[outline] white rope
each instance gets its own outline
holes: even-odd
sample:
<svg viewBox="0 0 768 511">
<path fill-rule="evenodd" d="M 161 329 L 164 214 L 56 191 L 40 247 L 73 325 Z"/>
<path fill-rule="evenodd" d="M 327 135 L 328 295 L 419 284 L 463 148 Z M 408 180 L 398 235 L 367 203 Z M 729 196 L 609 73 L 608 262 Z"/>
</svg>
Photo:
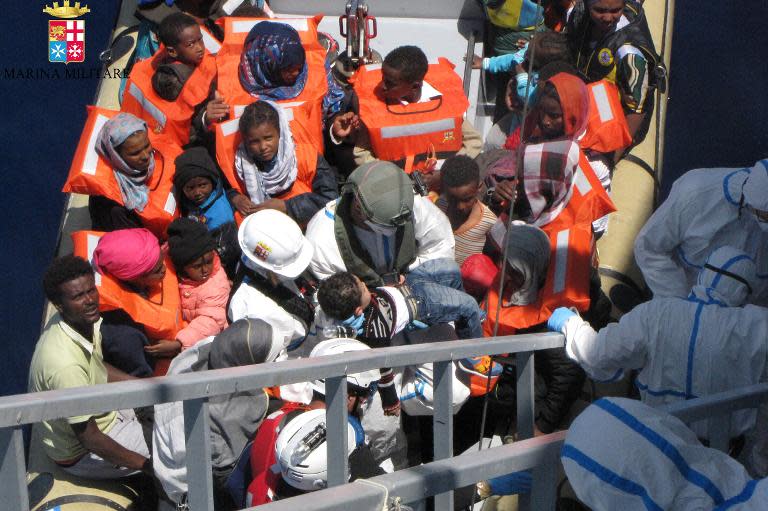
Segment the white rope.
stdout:
<svg viewBox="0 0 768 511">
<path fill-rule="evenodd" d="M 384 493 L 383 506 L 380 511 L 389 511 L 388 498 L 388 488 L 380 483 L 366 479 L 359 479 L 354 482 L 359 483 L 367 484 L 378 488 L 383 489 Z M 393 509 L 399 509 L 400 502 L 400 498 L 398 496 L 396 499 L 396 506 L 398 506 Z"/>
</svg>

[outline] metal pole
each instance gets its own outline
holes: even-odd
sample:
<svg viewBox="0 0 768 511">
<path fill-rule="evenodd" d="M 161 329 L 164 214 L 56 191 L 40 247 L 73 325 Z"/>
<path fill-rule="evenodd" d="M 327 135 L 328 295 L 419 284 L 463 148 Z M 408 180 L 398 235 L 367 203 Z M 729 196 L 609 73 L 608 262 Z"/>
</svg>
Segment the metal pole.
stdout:
<svg viewBox="0 0 768 511">
<path fill-rule="evenodd" d="M 556 504 L 556 495 L 558 479 L 558 460 L 557 455 L 547 457 L 543 463 L 534 468 L 532 472 L 533 478 L 530 498 L 531 502 L 531 509 L 543 511 L 554 511 Z"/>
<path fill-rule="evenodd" d="M 348 474 L 347 415 L 347 381 L 346 376 L 326 378 L 325 383 L 326 415 L 327 431 L 328 487 L 346 484 L 349 480 Z"/>
<path fill-rule="evenodd" d="M 29 499 L 26 480 L 26 466 L 23 448 L 23 440 L 21 427 L 8 427 L 0 429 L 0 453 L 2 457 L 2 464 L 0 468 L 0 491 L 4 502 L 3 509 L 29 511 Z"/>
<path fill-rule="evenodd" d="M 534 352 L 522 352 L 515 355 L 517 380 L 516 385 L 517 413 L 517 441 L 528 439 L 533 437 L 534 424 Z M 531 505 L 531 494 L 520 494 L 518 500 L 520 510 L 527 511 L 534 509 Z"/>
<path fill-rule="evenodd" d="M 184 401 L 184 416 L 186 447 L 186 456 L 188 491 L 188 500 L 190 509 L 214 511 L 212 484 L 210 433 L 207 397 Z"/>
<path fill-rule="evenodd" d="M 433 433 L 434 441 L 433 445 L 434 461 L 453 457 L 453 425 L 452 402 L 453 362 L 450 360 L 433 363 L 434 400 Z M 435 509 L 453 510 L 454 506 L 454 493 L 450 491 L 435 496 Z"/>
</svg>

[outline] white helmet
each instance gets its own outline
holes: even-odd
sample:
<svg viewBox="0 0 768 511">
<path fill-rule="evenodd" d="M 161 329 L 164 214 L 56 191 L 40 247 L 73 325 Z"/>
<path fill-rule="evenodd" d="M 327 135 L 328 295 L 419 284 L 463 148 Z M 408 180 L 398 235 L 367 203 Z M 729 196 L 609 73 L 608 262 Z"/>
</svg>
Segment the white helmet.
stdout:
<svg viewBox="0 0 768 511">
<path fill-rule="evenodd" d="M 305 491 L 313 491 L 325 488 L 327 484 L 327 454 L 326 431 L 326 413 L 324 409 L 316 409 L 307 411 L 295 417 L 286 424 L 280 432 L 275 444 L 275 455 L 281 471 L 284 481 L 293 487 Z M 357 445 L 355 430 L 351 424 L 347 424 L 347 437 L 348 454 L 352 453 Z"/>
<path fill-rule="evenodd" d="M 312 350 L 309 356 L 312 358 L 317 357 L 335 355 L 347 352 L 369 350 L 371 348 L 365 344 L 354 339 L 346 338 L 337 338 L 323 341 L 317 344 Z M 380 371 L 374 369 L 353 374 L 347 376 L 348 384 L 355 385 L 367 389 L 381 378 Z M 312 382 L 313 389 L 321 394 L 325 395 L 325 379 L 319 379 Z"/>
<path fill-rule="evenodd" d="M 270 209 L 264 209 L 247 216 L 240 226 L 238 233 L 238 240 L 246 261 L 287 278 L 295 278 L 306 269 L 313 256 L 314 248 L 310 241 L 304 237 L 299 226 L 288 216 L 278 211 Z"/>
</svg>

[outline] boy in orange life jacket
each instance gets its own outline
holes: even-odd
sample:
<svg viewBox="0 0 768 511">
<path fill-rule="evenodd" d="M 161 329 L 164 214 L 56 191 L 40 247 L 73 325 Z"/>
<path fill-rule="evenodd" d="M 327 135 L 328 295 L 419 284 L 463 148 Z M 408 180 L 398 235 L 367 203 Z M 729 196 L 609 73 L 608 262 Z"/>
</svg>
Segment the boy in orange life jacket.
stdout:
<svg viewBox="0 0 768 511">
<path fill-rule="evenodd" d="M 169 15 L 163 19 L 158 28 L 158 37 L 165 47 L 168 59 L 158 66 L 152 79 L 152 85 L 155 92 L 162 98 L 169 101 L 174 101 L 180 93 L 186 81 L 198 65 L 202 62 L 205 52 L 202 33 L 199 25 L 193 17 L 184 13 L 178 12 Z M 227 115 L 229 108 L 218 95 L 206 103 L 203 122 L 210 120 L 221 120 Z"/>
<path fill-rule="evenodd" d="M 350 101 L 354 109 L 355 103 L 373 101 L 381 104 L 372 110 L 387 112 L 390 108 L 386 105 L 405 106 L 439 101 L 436 109 L 429 105 L 429 113 L 434 114 L 435 120 L 447 117 L 441 111 L 452 102 L 461 101 L 467 102 L 465 97 L 443 96 L 443 91 L 439 90 L 425 78 L 432 69 L 423 51 L 415 46 L 401 46 L 389 53 L 385 58 L 381 68 L 381 81 L 375 91 L 375 96 L 359 97 Z M 364 122 L 371 122 L 365 119 L 366 104 L 360 103 L 358 110 L 335 116 L 329 133 L 332 144 L 339 145 L 344 141 L 354 145 L 354 161 L 357 166 L 375 159 L 389 159 L 377 153 L 376 147 L 379 141 L 372 138 Z M 461 137 L 461 144 L 458 153 L 473 157 L 478 155 L 482 148 L 482 137 L 467 120 L 463 120 L 460 135 L 456 133 L 451 136 Z M 438 147 L 446 133 L 452 131 L 438 130 L 434 144 L 426 143 L 424 148 L 419 150 L 419 155 L 402 155 L 403 160 L 413 156 L 424 155 L 430 151 L 430 145 Z M 426 183 L 434 190 L 440 189 L 438 176 L 429 176 Z M 455 80 L 460 84 L 460 79 L 456 75 Z"/>
</svg>

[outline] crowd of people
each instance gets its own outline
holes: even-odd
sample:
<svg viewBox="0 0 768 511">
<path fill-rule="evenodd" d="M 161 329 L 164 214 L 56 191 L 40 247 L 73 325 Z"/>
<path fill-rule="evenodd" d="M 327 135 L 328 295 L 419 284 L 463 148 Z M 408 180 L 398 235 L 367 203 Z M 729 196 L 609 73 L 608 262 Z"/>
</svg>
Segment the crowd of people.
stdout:
<svg viewBox="0 0 768 511">
<path fill-rule="evenodd" d="M 88 195 L 92 230 L 73 233 L 74 253 L 55 259 L 43 278 L 46 295 L 56 310 L 39 339 L 30 370 L 29 391 L 50 390 L 410 344 L 552 330 L 566 334 L 566 348 L 537 351 L 535 435 L 567 428 L 587 378 L 600 383 L 633 376 L 642 400 L 651 405 L 706 395 L 766 380 L 767 311 L 768 160 L 746 169 L 706 169 L 685 174 L 636 238 L 635 256 L 654 298 L 611 324 L 611 303 L 600 288 L 595 245 L 616 209 L 610 197 L 611 174 L 620 157 L 644 138 L 652 111 L 658 61 L 640 3 L 630 0 L 546 1 L 484 0 L 490 28 L 490 54 L 467 63 L 495 77 L 500 86 L 495 123 L 485 139 L 465 116 L 469 104 L 452 63 L 411 45 L 396 47 L 379 62 L 360 66 L 351 78 L 336 73 L 337 42 L 318 30 L 319 18 L 274 19 L 268 5 L 248 2 L 229 12 L 216 1 L 140 2 L 139 12 L 161 42 L 155 53 L 133 65 L 118 112 L 92 107 L 64 189 Z M 215 398 L 209 402 L 216 509 L 237 509 L 323 488 L 326 484 L 324 382 L 320 380 Z M 44 452 L 65 471 L 87 478 L 113 479 L 143 472 L 159 481 L 162 499 L 183 507 L 187 491 L 183 410 L 180 403 L 43 422 Z M 432 412 L 431 366 L 380 369 L 348 377 L 350 470 L 353 480 L 431 460 L 424 419 Z M 490 391 L 499 403 L 513 401 L 514 373 L 486 355 L 454 362 L 454 412 L 476 425 L 477 404 Z M 738 447 L 747 433 L 751 472 L 768 476 L 768 444 L 753 432 L 755 412 L 734 414 L 729 435 Z M 457 450 L 465 449 L 485 433 L 476 426 L 457 430 Z M 500 408 L 489 416 L 490 427 L 511 421 Z M 696 436 L 707 441 L 707 427 L 695 424 Z"/>
</svg>

